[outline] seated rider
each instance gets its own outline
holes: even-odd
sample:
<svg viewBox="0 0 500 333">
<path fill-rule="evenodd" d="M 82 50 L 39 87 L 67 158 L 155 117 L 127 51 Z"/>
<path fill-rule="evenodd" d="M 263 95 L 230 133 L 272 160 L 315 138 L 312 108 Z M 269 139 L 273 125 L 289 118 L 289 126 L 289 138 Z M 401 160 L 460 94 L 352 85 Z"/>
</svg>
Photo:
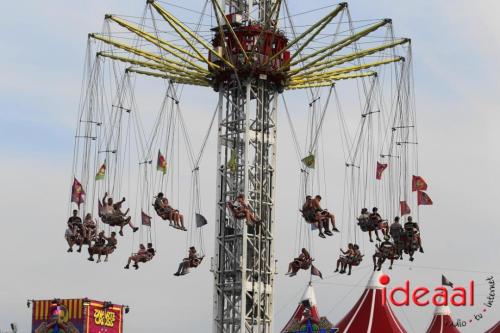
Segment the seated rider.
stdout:
<svg viewBox="0 0 500 333">
<path fill-rule="evenodd" d="M 301 252 L 297 258 L 293 258 L 295 259 L 289 264 L 288 271 L 285 275 L 289 275 L 290 277 L 295 276 L 300 269 L 306 270 L 310 268 L 313 260 L 310 255 L 308 251 L 304 248 L 302 248 Z"/>
<path fill-rule="evenodd" d="M 327 216 L 319 216 L 319 221 L 317 218 L 316 210 L 313 206 L 313 200 L 311 196 L 307 194 L 305 203 L 303 205 L 301 210 L 303 218 L 305 219 L 307 223 L 313 224 L 317 227 L 319 231 L 319 236 L 324 239 L 325 237 L 324 233 L 328 235 L 329 237 L 333 235 L 329 228 L 329 224 Z M 323 233 L 323 228 L 324 226 L 325 232 Z"/>
<path fill-rule="evenodd" d="M 153 205 L 158 215 L 164 220 L 169 220 L 172 227 L 185 231 L 187 230 L 184 225 L 184 218 L 182 214 L 180 214 L 179 210 L 175 209 L 169 205 L 169 202 L 162 192 L 159 192 L 157 196 Z"/>
<path fill-rule="evenodd" d="M 357 218 L 358 222 L 358 224 L 362 229 L 363 231 L 367 231 L 364 229 L 367 229 L 369 221 L 370 215 L 367 208 L 362 208 L 360 216 Z"/>
<path fill-rule="evenodd" d="M 90 241 L 91 240 L 96 236 L 97 226 L 97 225 L 93 218 L 92 219 L 92 214 L 88 213 L 85 217 L 83 224 L 83 235 L 85 239 Z"/>
<path fill-rule="evenodd" d="M 111 233 L 110 237 L 105 237 L 105 239 L 107 242 L 107 243 L 104 247 L 105 249 L 114 250 L 116 249 L 118 241 L 117 242 L 116 236 L 116 232 L 111 232 Z"/>
<path fill-rule="evenodd" d="M 105 255 L 105 260 L 103 261 L 107 262 L 109 254 L 111 254 L 117 247 L 118 242 L 116 236 L 116 232 L 111 232 L 111 233 L 110 237 L 104 237 L 107 243 L 102 247 L 99 250 L 97 254 L 98 254 L 98 258 L 97 263 L 101 263 L 101 255 Z"/>
<path fill-rule="evenodd" d="M 315 223 L 316 221 L 314 208 L 312 206 L 312 196 L 308 195 L 307 194 L 306 199 L 306 200 L 302 207 L 301 212 L 304 219 L 309 223 Z"/>
<path fill-rule="evenodd" d="M 322 198 L 320 195 L 316 195 L 314 199 L 312 199 L 312 206 L 316 214 L 316 220 L 318 221 L 325 220 L 325 230 L 329 229 L 328 226 L 328 221 L 330 221 L 332 226 L 332 231 L 334 231 L 338 232 L 340 231 L 336 228 L 335 221 L 335 216 L 327 210 L 322 208 L 320 204 Z"/>
<path fill-rule="evenodd" d="M 152 243 L 148 243 L 147 246 L 147 252 L 150 259 L 148 260 L 150 260 L 155 256 L 156 252 L 154 248 Z"/>
<path fill-rule="evenodd" d="M 404 229 L 407 235 L 410 239 L 414 237 L 411 236 L 415 236 L 419 247 L 419 252 L 424 253 L 424 252 L 421 241 L 420 232 L 419 226 L 417 222 L 413 222 L 412 216 L 408 216 L 407 221 L 404 226 Z"/>
<path fill-rule="evenodd" d="M 102 221 L 111 219 L 114 214 L 114 205 L 113 200 L 110 196 L 108 199 L 108 194 L 106 191 L 102 200 L 102 204 L 100 208 L 99 214 L 103 219 L 104 220 Z M 126 201 L 124 199 L 123 197 L 122 202 Z"/>
<path fill-rule="evenodd" d="M 228 201 L 227 205 L 230 210 L 236 219 L 246 219 L 247 225 L 252 225 L 259 224 L 261 221 L 256 218 L 249 205 L 246 201 L 243 193 L 239 193 L 234 203 Z"/>
<path fill-rule="evenodd" d="M 403 226 L 401 225 L 399 216 L 397 216 L 394 218 L 394 222 L 391 224 L 390 229 L 390 234 L 396 243 L 397 242 L 399 241 L 404 232 Z"/>
<path fill-rule="evenodd" d="M 340 273 L 342 274 L 345 273 L 346 263 L 349 260 L 354 257 L 355 253 L 354 248 L 354 244 L 350 243 L 348 245 L 348 249 L 344 252 L 341 248 L 340 250 L 342 254 L 337 261 L 337 264 L 335 272 L 339 272 L 339 266 L 341 266 L 342 265 Z"/>
<path fill-rule="evenodd" d="M 101 253 L 105 248 L 106 244 L 106 239 L 104 231 L 100 231 L 95 240 L 94 245 L 89 245 L 89 255 L 90 255 L 88 259 L 90 261 L 94 261 L 93 255 Z"/>
<path fill-rule="evenodd" d="M 106 239 L 104 231 L 100 231 L 98 235 L 93 247 L 97 249 L 103 248 L 104 247 L 106 243 Z"/>
<path fill-rule="evenodd" d="M 152 243 L 148 243 L 148 247 L 146 250 L 146 247 L 142 244 L 140 244 L 139 249 L 139 251 L 135 254 L 129 257 L 127 264 L 124 268 L 129 270 L 129 266 L 132 260 L 133 262 L 134 260 L 134 268 L 137 270 L 139 267 L 138 263 L 141 262 L 145 263 L 146 262 L 151 260 L 155 254 L 155 251 L 152 246 Z"/>
<path fill-rule="evenodd" d="M 378 208 L 373 206 L 372 211 L 373 212 L 369 214 L 369 216 L 368 221 L 370 242 L 373 242 L 371 235 L 371 230 L 375 231 L 376 239 L 377 241 L 381 241 L 378 234 L 378 229 L 381 229 L 381 223 L 385 221 L 381 218 L 381 216 L 378 212 Z M 385 230 L 382 231 L 385 236 L 388 232 L 387 227 L 387 225 Z"/>
<path fill-rule="evenodd" d="M 72 231 L 74 237 L 77 233 L 82 231 L 82 221 L 80 217 L 78 215 L 78 210 L 74 209 L 76 210 L 73 210 L 73 215 L 68 218 L 67 224 L 70 230 Z"/>
<path fill-rule="evenodd" d="M 120 230 L 119 232 L 120 236 L 123 236 L 123 229 L 124 225 L 128 224 L 132 229 L 134 233 L 138 231 L 139 229 L 140 228 L 134 226 L 131 221 L 131 216 L 126 217 L 130 209 L 128 209 L 123 213 L 121 210 L 122 204 L 125 200 L 125 198 L 124 198 L 119 202 L 114 204 L 113 207 L 114 212 L 113 215 L 112 220 L 113 222 L 109 225 L 116 225 L 120 226 Z"/>
<path fill-rule="evenodd" d="M 390 237 L 386 235 L 385 237 L 384 235 L 384 241 L 379 244 L 381 245 L 376 245 L 377 252 L 378 252 L 380 256 L 382 256 L 386 258 L 388 258 L 392 256 L 396 253 L 395 245 L 390 241 Z"/>
<path fill-rule="evenodd" d="M 352 267 L 353 266 L 358 266 L 362 260 L 363 256 L 361 253 L 357 244 L 353 244 L 353 255 L 346 258 L 345 262 L 343 263 L 343 267 L 341 272 L 342 274 L 342 270 L 345 273 L 347 267 L 349 268 L 348 273 L 347 275 L 351 275 Z"/>
<path fill-rule="evenodd" d="M 173 275 L 178 276 L 185 275 L 189 273 L 190 268 L 195 268 L 199 266 L 203 259 L 203 256 L 199 258 L 196 250 L 194 246 L 191 246 L 188 252 L 188 257 L 183 259 L 183 260 L 179 265 L 177 272 Z"/>
<path fill-rule="evenodd" d="M 157 195 L 153 204 L 155 210 L 160 217 L 165 220 L 169 220 L 172 222 L 174 220 L 172 215 L 174 211 L 171 206 L 169 206 L 167 197 L 165 198 L 163 193 L 159 192 Z"/>
</svg>

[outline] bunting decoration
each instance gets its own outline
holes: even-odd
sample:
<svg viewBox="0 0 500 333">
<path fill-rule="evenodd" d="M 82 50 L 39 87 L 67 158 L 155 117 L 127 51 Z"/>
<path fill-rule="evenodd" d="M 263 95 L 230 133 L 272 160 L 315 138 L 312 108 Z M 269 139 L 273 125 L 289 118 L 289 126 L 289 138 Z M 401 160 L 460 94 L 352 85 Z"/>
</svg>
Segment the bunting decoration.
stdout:
<svg viewBox="0 0 500 333">
<path fill-rule="evenodd" d="M 377 162 L 376 173 L 376 178 L 377 180 L 381 180 L 382 176 L 382 174 L 384 171 L 388 166 L 388 164 L 381 163 Z"/>
<path fill-rule="evenodd" d="M 315 167 L 315 155 L 313 154 L 311 154 L 309 155 L 301 160 L 301 161 L 307 168 L 314 169 Z"/>
<path fill-rule="evenodd" d="M 321 271 L 313 265 L 311 265 L 311 273 L 312 275 L 320 277 L 322 280 L 323 278 Z"/>
<path fill-rule="evenodd" d="M 400 201 L 400 210 L 401 216 L 407 215 L 411 213 L 411 210 L 407 202 L 405 201 Z"/>
<path fill-rule="evenodd" d="M 417 201 L 418 205 L 433 205 L 433 201 L 432 200 L 425 192 L 421 191 L 417 191 Z"/>
<path fill-rule="evenodd" d="M 80 182 L 75 178 L 73 183 L 72 188 L 71 202 L 73 202 L 77 204 L 78 208 L 80 207 L 80 204 L 85 202 L 85 192 Z"/>
<path fill-rule="evenodd" d="M 100 168 L 99 169 L 96 175 L 95 180 L 101 180 L 105 178 L 106 170 L 106 161 L 104 161 L 104 162 Z"/>
<path fill-rule="evenodd" d="M 152 217 L 148 215 L 142 211 L 141 210 L 141 215 L 142 225 L 149 226 L 151 226 L 151 221 Z"/>
<path fill-rule="evenodd" d="M 415 174 L 412 178 L 412 191 L 426 191 L 428 186 L 427 185 L 427 184 L 423 178 L 419 176 L 415 176 Z"/>
<path fill-rule="evenodd" d="M 158 151 L 157 166 L 157 170 L 162 172 L 165 176 L 167 169 L 167 163 L 165 158 L 162 154 L 160 150 Z"/>
</svg>

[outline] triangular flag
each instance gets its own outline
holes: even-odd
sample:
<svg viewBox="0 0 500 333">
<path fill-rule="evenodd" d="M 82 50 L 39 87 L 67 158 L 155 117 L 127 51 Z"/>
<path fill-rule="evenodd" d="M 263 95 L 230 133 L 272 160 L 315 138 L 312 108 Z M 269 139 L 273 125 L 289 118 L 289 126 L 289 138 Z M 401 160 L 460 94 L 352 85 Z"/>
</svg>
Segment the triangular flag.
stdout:
<svg viewBox="0 0 500 333">
<path fill-rule="evenodd" d="M 318 269 L 313 265 L 311 265 L 311 274 L 317 276 L 318 276 L 322 279 L 323 279 L 322 274 L 319 269 Z"/>
<path fill-rule="evenodd" d="M 160 150 L 158 151 L 157 164 L 157 170 L 162 172 L 165 176 L 167 169 L 167 163 L 165 158 L 162 154 Z"/>
<path fill-rule="evenodd" d="M 196 225 L 198 228 L 203 227 L 203 226 L 208 224 L 207 220 L 206 219 L 203 215 L 196 213 L 195 216 L 196 221 Z"/>
<path fill-rule="evenodd" d="M 142 225 L 149 226 L 151 226 L 151 221 L 152 217 L 148 215 L 142 211 L 141 210 L 141 215 Z"/>
<path fill-rule="evenodd" d="M 80 204 L 85 202 L 85 192 L 80 182 L 75 178 L 73 183 L 72 188 L 71 202 L 73 202 L 77 204 L 78 208 L 80 207 Z"/>
<path fill-rule="evenodd" d="M 310 154 L 310 155 L 306 157 L 301 160 L 304 165 L 309 168 L 314 169 L 315 167 L 315 156 L 314 154 Z"/>
<path fill-rule="evenodd" d="M 377 162 L 376 173 L 376 179 L 379 180 L 382 178 L 382 174 L 385 169 L 387 168 L 388 164 L 381 163 Z"/>
<path fill-rule="evenodd" d="M 453 283 L 447 279 L 443 274 L 442 277 L 442 285 L 444 286 L 448 286 L 452 288 L 453 288 Z"/>
<path fill-rule="evenodd" d="M 407 215 L 411 213 L 411 210 L 407 202 L 405 201 L 400 201 L 400 208 L 401 216 Z"/>
<path fill-rule="evenodd" d="M 235 173 L 237 170 L 237 153 L 235 149 L 232 149 L 231 154 L 230 160 L 229 160 L 227 165 L 231 172 Z"/>
<path fill-rule="evenodd" d="M 423 178 L 419 176 L 415 176 L 415 174 L 412 178 L 412 191 L 423 191 L 427 190 L 427 184 Z"/>
<path fill-rule="evenodd" d="M 433 205 L 433 201 L 432 200 L 425 192 L 421 191 L 417 191 L 417 201 L 418 205 Z"/>
<path fill-rule="evenodd" d="M 101 180 L 105 178 L 106 170 L 106 161 L 104 161 L 104 162 L 100 168 L 99 169 L 96 175 L 95 180 Z"/>
</svg>

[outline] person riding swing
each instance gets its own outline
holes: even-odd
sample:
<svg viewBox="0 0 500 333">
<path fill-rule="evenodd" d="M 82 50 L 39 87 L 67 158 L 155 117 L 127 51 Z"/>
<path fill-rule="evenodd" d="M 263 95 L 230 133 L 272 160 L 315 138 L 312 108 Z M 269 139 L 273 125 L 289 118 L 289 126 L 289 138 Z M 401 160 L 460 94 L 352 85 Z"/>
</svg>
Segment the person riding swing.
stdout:
<svg viewBox="0 0 500 333">
<path fill-rule="evenodd" d="M 90 244 L 91 241 L 96 237 L 97 227 L 96 221 L 92 218 L 92 214 L 88 213 L 85 217 L 83 224 L 83 234 L 84 240 Z"/>
<path fill-rule="evenodd" d="M 237 219 L 245 219 L 248 226 L 253 226 L 261 223 L 261 221 L 257 219 L 251 209 L 249 204 L 246 202 L 244 193 L 239 193 L 234 202 L 227 202 L 227 206 L 236 220 Z"/>
<path fill-rule="evenodd" d="M 387 224 L 383 225 L 386 220 L 383 220 L 381 216 L 378 212 L 378 208 L 377 207 L 373 207 L 372 209 L 372 213 L 369 214 L 367 227 L 369 234 L 370 242 L 373 242 L 372 235 L 372 231 L 376 232 L 375 233 L 376 239 L 377 241 L 381 241 L 378 234 L 378 229 L 382 229 L 384 235 L 388 235 L 388 228 Z"/>
<path fill-rule="evenodd" d="M 131 217 L 127 216 L 129 209 L 124 212 L 121 211 L 122 205 L 126 200 L 124 196 L 121 201 L 114 203 L 111 197 L 108 198 L 108 193 L 106 192 L 102 200 L 102 207 L 100 210 L 99 214 L 103 222 L 111 226 L 119 226 L 120 228 L 119 234 L 123 237 L 123 227 L 128 224 L 132 229 L 134 233 L 140 229 L 134 226 L 131 221 Z"/>
<path fill-rule="evenodd" d="M 335 216 L 326 209 L 322 208 L 320 203 L 321 203 L 322 198 L 320 195 L 316 195 L 311 201 L 311 205 L 316 215 L 315 217 L 316 221 L 321 222 L 319 221 L 324 221 L 323 225 L 326 231 L 324 233 L 328 234 L 332 232 L 329 232 L 329 223 L 330 221 L 332 227 L 332 231 L 338 232 L 340 231 L 336 228 L 335 217 Z"/>
<path fill-rule="evenodd" d="M 76 233 L 82 232 L 83 228 L 82 225 L 82 221 L 80 217 L 78 215 L 78 210 L 74 209 L 72 213 L 74 213 L 68 219 L 67 224 L 69 228 L 72 232 L 73 236 L 75 236 L 78 234 Z"/>
<path fill-rule="evenodd" d="M 420 235 L 420 231 L 418 223 L 413 221 L 413 218 L 410 216 L 408 216 L 407 221 L 404 226 L 404 230 L 406 235 L 406 239 L 408 243 L 414 242 L 415 241 L 418 247 L 419 251 L 419 252 L 424 253 L 423 249 Z M 409 248 L 412 247 L 410 243 L 405 247 Z M 412 258 L 412 254 L 410 260 L 413 261 Z"/>
<path fill-rule="evenodd" d="M 373 256 L 374 270 L 380 270 L 383 263 L 388 259 L 390 260 L 390 264 L 389 269 L 392 269 L 393 263 L 395 259 L 398 259 L 398 253 L 396 248 L 394 244 L 390 240 L 390 236 L 386 235 L 384 237 L 384 241 L 379 244 L 381 245 L 376 245 L 376 251 Z"/>
<path fill-rule="evenodd" d="M 350 243 L 348 246 L 348 250 L 346 251 L 341 250 L 342 254 L 337 261 L 337 266 L 335 272 L 338 272 L 341 274 L 344 274 L 348 267 L 348 274 L 346 274 L 351 276 L 352 266 L 357 266 L 361 263 L 363 256 L 360 251 L 358 245 Z M 341 270 L 339 271 L 339 266 L 341 266 Z"/>
<path fill-rule="evenodd" d="M 292 277 L 296 275 L 300 269 L 307 270 L 311 267 L 313 259 L 311 257 L 308 251 L 304 248 L 302 248 L 301 252 L 297 258 L 293 258 L 295 259 L 289 264 L 288 271 L 285 275 Z"/>
<path fill-rule="evenodd" d="M 179 265 L 178 269 L 176 273 L 174 273 L 175 276 L 179 276 L 188 274 L 190 272 L 190 268 L 197 268 L 201 263 L 204 257 L 205 256 L 198 257 L 197 251 L 195 247 L 191 246 L 188 252 L 188 257 L 183 259 L 183 260 Z"/>
<path fill-rule="evenodd" d="M 300 211 L 302 213 L 302 217 L 305 219 L 306 223 L 313 224 L 317 227 L 319 231 L 319 235 L 321 238 L 325 238 L 324 234 L 329 235 L 327 236 L 332 236 L 333 234 L 329 229 L 328 221 L 326 217 L 321 217 L 317 221 L 317 216 L 315 208 L 313 206 L 313 201 L 312 196 L 308 195 L 307 194 L 305 202 L 302 207 Z M 323 228 L 324 227 L 325 231 L 323 234 Z"/>
<path fill-rule="evenodd" d="M 390 235 L 392 238 L 397 251 L 400 258 L 401 259 L 403 258 L 403 254 L 404 242 L 403 237 L 405 233 L 403 227 L 400 222 L 400 218 L 401 217 L 397 216 L 394 218 L 394 222 L 390 225 Z"/>
<path fill-rule="evenodd" d="M 155 210 L 159 217 L 170 222 L 170 226 L 180 230 L 187 231 L 184 225 L 184 217 L 178 210 L 173 208 L 169 203 L 168 199 L 164 195 L 162 192 L 159 192 L 153 204 Z"/>
<path fill-rule="evenodd" d="M 134 265 L 133 266 L 136 270 L 139 269 L 139 263 L 145 263 L 151 260 L 154 256 L 156 252 L 155 251 L 152 245 L 152 243 L 148 243 L 147 246 L 147 250 L 146 247 L 142 244 L 140 244 L 138 252 L 129 257 L 127 264 L 124 268 L 129 269 L 130 264 L 133 260 L 134 261 Z"/>
<path fill-rule="evenodd" d="M 107 262 L 109 254 L 113 253 L 117 246 L 118 242 L 116 238 L 116 232 L 111 232 L 110 237 L 105 237 L 104 232 L 105 231 L 101 231 L 98 236 L 97 240 L 93 246 L 89 246 L 89 256 L 88 261 L 94 261 L 93 255 L 97 254 L 98 256 L 97 264 L 101 262 L 101 256 L 105 254 L 105 262 Z"/>
</svg>

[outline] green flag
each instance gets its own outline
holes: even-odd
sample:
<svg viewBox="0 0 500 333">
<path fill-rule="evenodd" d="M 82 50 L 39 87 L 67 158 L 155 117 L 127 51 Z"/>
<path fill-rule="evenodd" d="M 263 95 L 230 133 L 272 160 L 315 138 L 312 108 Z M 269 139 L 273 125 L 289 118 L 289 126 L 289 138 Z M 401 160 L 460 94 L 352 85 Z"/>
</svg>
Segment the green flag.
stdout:
<svg viewBox="0 0 500 333">
<path fill-rule="evenodd" d="M 104 161 L 104 162 L 100 168 L 99 169 L 96 175 L 95 179 L 97 180 L 101 180 L 105 178 L 106 170 L 106 161 Z"/>
<path fill-rule="evenodd" d="M 309 168 L 314 169 L 315 167 L 315 156 L 314 154 L 310 154 L 310 155 L 306 157 L 301 160 L 304 165 Z"/>
<path fill-rule="evenodd" d="M 237 171 L 237 154 L 235 149 L 233 149 L 231 153 L 231 156 L 229 161 L 228 162 L 228 167 L 233 173 Z"/>
</svg>

